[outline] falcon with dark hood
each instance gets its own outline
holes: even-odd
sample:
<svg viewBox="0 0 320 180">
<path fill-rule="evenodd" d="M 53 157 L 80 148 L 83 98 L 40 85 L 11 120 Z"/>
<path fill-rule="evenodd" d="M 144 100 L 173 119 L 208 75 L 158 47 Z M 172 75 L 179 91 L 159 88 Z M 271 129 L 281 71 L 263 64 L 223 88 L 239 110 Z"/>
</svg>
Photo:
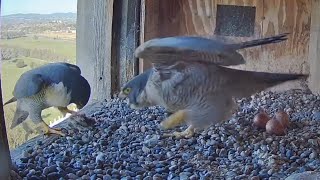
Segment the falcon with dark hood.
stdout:
<svg viewBox="0 0 320 180">
<path fill-rule="evenodd" d="M 188 128 L 182 132 L 175 132 L 168 135 L 180 138 L 193 136 L 196 129 L 204 129 L 212 125 L 228 120 L 232 115 L 236 108 L 234 99 L 246 97 L 258 92 L 286 81 L 308 77 L 300 74 L 290 74 L 258 72 L 239 70 L 226 67 L 245 63 L 243 56 L 236 50 L 262 45 L 281 42 L 287 39 L 287 34 L 281 34 L 275 36 L 238 43 L 227 43 L 217 40 L 200 37 L 184 36 L 160 38 L 149 40 L 138 47 L 135 52 L 135 57 L 143 59 L 152 63 L 153 68 L 129 81 L 122 89 L 119 95 L 120 99 L 128 97 L 129 103 L 132 108 L 138 108 L 156 105 L 159 105 L 174 113 L 162 122 L 161 126 L 165 129 L 173 128 L 183 123 L 188 124 Z"/>
<path fill-rule="evenodd" d="M 18 80 L 14 88 L 13 95 L 14 97 L 4 104 L 5 105 L 17 101 L 16 111 L 10 128 L 12 129 L 27 119 L 28 115 L 32 121 L 38 125 L 37 129 L 40 128 L 46 134 L 50 134 L 52 133 L 64 136 L 61 130 L 50 128 L 43 120 L 41 116 L 42 109 L 43 110 L 50 107 L 56 107 L 62 114 L 70 113 L 74 114 L 75 112 L 68 109 L 67 106 L 72 103 L 76 104 L 78 109 L 80 109 L 86 105 L 89 99 L 91 91 L 90 86 L 86 79 L 81 74 L 80 68 L 76 65 L 61 62 L 57 63 L 51 63 L 36 68 L 23 73 Z"/>
</svg>

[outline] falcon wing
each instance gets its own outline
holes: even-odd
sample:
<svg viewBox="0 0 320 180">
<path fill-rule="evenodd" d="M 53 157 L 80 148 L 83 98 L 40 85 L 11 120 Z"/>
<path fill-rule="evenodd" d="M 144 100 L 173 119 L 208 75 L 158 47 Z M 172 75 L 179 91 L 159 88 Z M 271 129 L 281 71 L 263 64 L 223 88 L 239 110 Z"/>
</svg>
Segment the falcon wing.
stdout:
<svg viewBox="0 0 320 180">
<path fill-rule="evenodd" d="M 69 69 L 80 75 L 81 73 L 81 72 L 80 68 L 76 65 L 63 62 L 59 63 L 66 66 L 69 68 Z"/>
<path fill-rule="evenodd" d="M 146 42 L 140 45 L 135 51 L 135 57 L 142 58 L 148 60 L 156 66 L 167 65 L 173 64 L 178 61 L 192 62 L 197 61 L 208 63 L 213 63 L 217 65 L 226 66 L 237 65 L 245 63 L 245 61 L 242 55 L 235 50 L 252 47 L 265 44 L 276 43 L 286 40 L 287 33 L 275 36 L 259 39 L 238 43 L 230 44 L 226 44 L 221 40 L 213 39 L 209 39 L 201 37 L 186 36 L 182 36 L 159 38 L 153 39 Z"/>
<path fill-rule="evenodd" d="M 31 74 L 27 73 L 22 75 L 21 75 L 20 79 L 17 82 L 15 86 L 13 94 L 16 99 L 17 97 L 17 99 L 31 96 L 37 94 L 47 83 L 41 74 Z"/>
</svg>

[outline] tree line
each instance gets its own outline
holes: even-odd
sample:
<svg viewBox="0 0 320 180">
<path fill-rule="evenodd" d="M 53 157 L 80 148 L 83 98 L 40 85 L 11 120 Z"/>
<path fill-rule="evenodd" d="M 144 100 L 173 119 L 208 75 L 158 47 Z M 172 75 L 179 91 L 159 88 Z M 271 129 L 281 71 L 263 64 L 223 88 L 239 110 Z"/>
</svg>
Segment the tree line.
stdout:
<svg viewBox="0 0 320 180">
<path fill-rule="evenodd" d="M 21 48 L 13 47 L 15 48 L 7 47 L 2 47 L 1 50 L 1 54 L 2 60 L 8 60 L 20 57 L 27 57 L 41 59 L 50 61 L 54 61 L 66 59 L 70 59 L 62 55 L 54 53 L 53 50 L 49 49 L 41 49 L 37 48 L 33 49 Z"/>
</svg>

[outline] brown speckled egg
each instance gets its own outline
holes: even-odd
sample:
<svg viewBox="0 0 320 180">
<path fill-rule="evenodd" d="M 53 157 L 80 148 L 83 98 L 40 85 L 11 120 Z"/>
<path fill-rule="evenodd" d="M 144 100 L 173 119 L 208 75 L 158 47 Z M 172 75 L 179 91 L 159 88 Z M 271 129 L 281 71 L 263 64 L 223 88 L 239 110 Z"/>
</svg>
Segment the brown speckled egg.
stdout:
<svg viewBox="0 0 320 180">
<path fill-rule="evenodd" d="M 285 128 L 280 121 L 279 121 L 275 119 L 272 119 L 268 121 L 266 125 L 266 132 L 269 134 L 273 134 L 279 136 L 285 135 Z"/>
<path fill-rule="evenodd" d="M 253 121 L 254 126 L 259 127 L 257 128 L 265 129 L 266 127 L 267 122 L 271 119 L 270 118 L 266 112 L 264 111 L 259 112 L 254 118 Z"/>
<path fill-rule="evenodd" d="M 289 116 L 285 111 L 281 110 L 281 111 L 276 112 L 275 117 L 275 119 L 281 122 L 285 129 L 286 128 L 289 126 Z"/>
</svg>

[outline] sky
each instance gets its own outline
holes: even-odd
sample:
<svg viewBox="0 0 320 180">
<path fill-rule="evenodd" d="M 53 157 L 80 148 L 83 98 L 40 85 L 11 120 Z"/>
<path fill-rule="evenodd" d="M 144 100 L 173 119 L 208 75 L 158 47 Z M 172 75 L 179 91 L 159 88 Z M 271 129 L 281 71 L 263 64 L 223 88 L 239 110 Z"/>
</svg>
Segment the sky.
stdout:
<svg viewBox="0 0 320 180">
<path fill-rule="evenodd" d="M 77 0 L 0 0 L 1 2 L 1 16 L 5 15 L 21 13 L 30 13 L 47 14 L 56 13 L 67 12 L 71 12 L 76 13 L 77 7 Z"/>
</svg>

